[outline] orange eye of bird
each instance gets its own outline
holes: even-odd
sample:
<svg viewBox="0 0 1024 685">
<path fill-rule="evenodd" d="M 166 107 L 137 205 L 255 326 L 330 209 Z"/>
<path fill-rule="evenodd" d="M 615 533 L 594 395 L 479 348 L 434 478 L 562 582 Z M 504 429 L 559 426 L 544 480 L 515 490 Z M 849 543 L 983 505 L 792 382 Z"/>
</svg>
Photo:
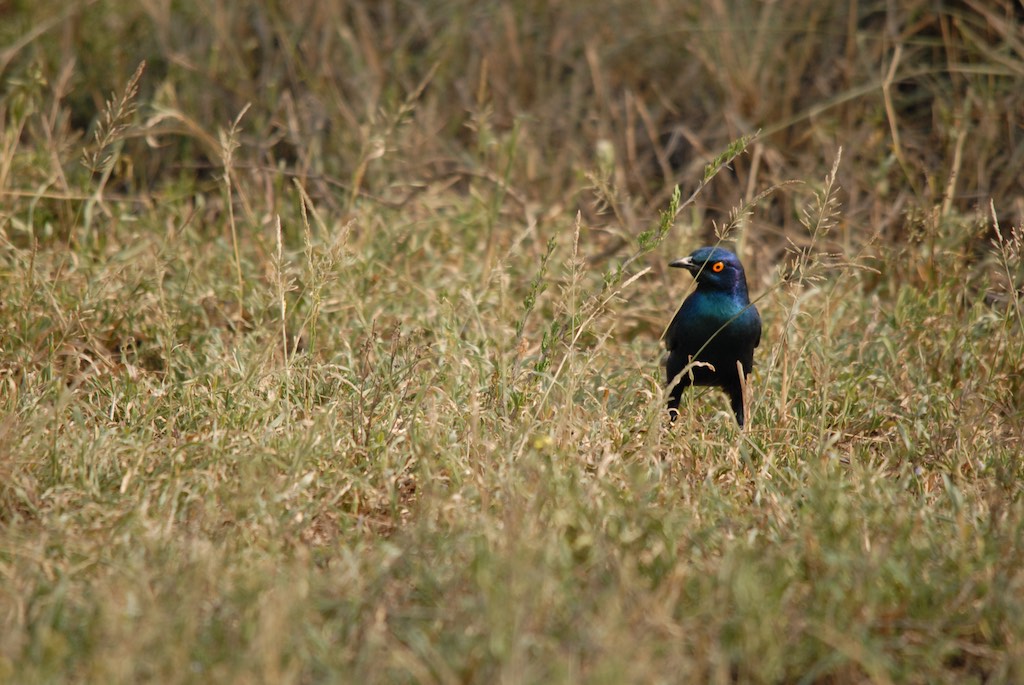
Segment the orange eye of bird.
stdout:
<svg viewBox="0 0 1024 685">
<path fill-rule="evenodd" d="M 724 262 L 719 261 L 713 264 L 711 268 L 713 272 L 717 273 L 721 272 L 724 268 Z"/>
</svg>

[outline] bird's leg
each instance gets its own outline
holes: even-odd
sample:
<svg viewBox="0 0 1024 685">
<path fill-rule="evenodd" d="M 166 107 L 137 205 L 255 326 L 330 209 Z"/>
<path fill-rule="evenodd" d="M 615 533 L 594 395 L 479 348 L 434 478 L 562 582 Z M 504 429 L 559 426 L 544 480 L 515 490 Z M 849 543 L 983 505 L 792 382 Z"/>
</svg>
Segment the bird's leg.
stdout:
<svg viewBox="0 0 1024 685">
<path fill-rule="evenodd" d="M 682 380 L 680 380 L 672 387 L 667 405 L 668 411 L 670 418 L 670 422 L 675 422 L 678 416 L 678 409 L 681 399 L 682 393 L 686 386 L 684 385 Z"/>
<path fill-rule="evenodd" d="M 744 411 L 743 392 L 739 385 L 731 385 L 724 388 L 729 396 L 731 408 L 734 412 L 738 425 L 742 429 L 745 423 L 744 418 Z"/>
</svg>

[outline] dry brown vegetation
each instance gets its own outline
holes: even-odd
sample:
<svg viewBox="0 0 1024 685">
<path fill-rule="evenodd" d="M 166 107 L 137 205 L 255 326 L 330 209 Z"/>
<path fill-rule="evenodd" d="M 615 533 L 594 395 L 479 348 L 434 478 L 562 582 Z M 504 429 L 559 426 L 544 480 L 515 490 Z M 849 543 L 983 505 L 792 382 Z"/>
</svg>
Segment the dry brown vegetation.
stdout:
<svg viewBox="0 0 1024 685">
<path fill-rule="evenodd" d="M 1024 6 L 1014 0 L 923 1 L 483 2 L 463 0 L 316 2 L 14 2 L 0 7 L 0 682 L 400 682 L 1015 683 L 1024 679 L 1023 426 Z M 674 428 L 664 421 L 658 338 L 687 287 L 664 264 L 702 244 L 722 240 L 738 249 L 766 325 L 751 386 L 752 427 L 738 432 L 719 393 L 691 393 Z"/>
</svg>

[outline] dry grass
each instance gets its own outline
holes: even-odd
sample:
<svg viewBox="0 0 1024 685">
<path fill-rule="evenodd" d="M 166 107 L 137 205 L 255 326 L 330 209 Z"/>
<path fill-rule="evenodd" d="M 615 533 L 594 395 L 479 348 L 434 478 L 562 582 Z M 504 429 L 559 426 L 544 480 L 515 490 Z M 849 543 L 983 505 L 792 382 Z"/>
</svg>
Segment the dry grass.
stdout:
<svg viewBox="0 0 1024 685">
<path fill-rule="evenodd" d="M 402 682 L 1015 683 L 1024 678 L 1022 444 L 1024 425 L 1024 321 L 1022 307 L 1024 47 L 1019 2 L 935 2 L 481 3 L 479 2 L 215 3 L 43 3 L 6 9 L 0 35 L 0 682 Z M 663 267 L 672 258 L 719 238 L 738 246 L 766 325 L 751 385 L 752 427 L 740 433 L 716 391 L 689 394 L 672 429 L 664 421 L 658 339 L 686 287 Z"/>
</svg>

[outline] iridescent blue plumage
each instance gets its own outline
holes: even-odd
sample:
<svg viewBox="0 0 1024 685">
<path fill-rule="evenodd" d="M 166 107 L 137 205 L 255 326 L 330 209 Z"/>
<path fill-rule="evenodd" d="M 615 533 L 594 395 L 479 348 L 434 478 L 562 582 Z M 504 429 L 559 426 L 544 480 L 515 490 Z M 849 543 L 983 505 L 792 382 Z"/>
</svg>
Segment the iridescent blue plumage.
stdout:
<svg viewBox="0 0 1024 685">
<path fill-rule="evenodd" d="M 697 250 L 688 257 L 671 262 L 669 266 L 688 269 L 697 281 L 696 290 L 684 301 L 672 321 L 665 335 L 667 382 L 671 388 L 668 406 L 674 420 L 683 390 L 691 385 L 722 387 L 729 396 L 731 405 L 740 426 L 744 425 L 743 387 L 737 367 L 739 361 L 745 379 L 752 369 L 754 350 L 760 342 L 761 322 L 757 309 L 750 303 L 744 270 L 738 259 L 731 251 L 718 247 L 705 247 Z M 687 369 L 691 361 L 696 362 Z"/>
</svg>

